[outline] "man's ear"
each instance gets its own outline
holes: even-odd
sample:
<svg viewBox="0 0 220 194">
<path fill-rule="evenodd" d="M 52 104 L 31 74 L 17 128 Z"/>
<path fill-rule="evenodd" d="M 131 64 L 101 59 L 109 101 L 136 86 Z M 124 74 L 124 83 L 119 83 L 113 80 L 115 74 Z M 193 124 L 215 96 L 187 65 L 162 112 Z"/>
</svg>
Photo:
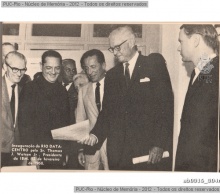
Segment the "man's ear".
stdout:
<svg viewBox="0 0 220 194">
<path fill-rule="evenodd" d="M 200 43 L 201 39 L 201 35 L 197 34 L 194 34 L 192 38 L 193 38 L 194 44 L 195 49 L 196 48 L 196 46 L 197 48 Z"/>
<path fill-rule="evenodd" d="M 133 48 L 135 45 L 135 39 L 129 39 L 128 42 L 130 48 Z"/>
<path fill-rule="evenodd" d="M 40 68 L 42 72 L 43 66 L 43 65 L 40 61 Z"/>
<path fill-rule="evenodd" d="M 105 71 L 106 69 L 106 63 L 104 61 L 102 64 L 102 67 Z"/>
</svg>

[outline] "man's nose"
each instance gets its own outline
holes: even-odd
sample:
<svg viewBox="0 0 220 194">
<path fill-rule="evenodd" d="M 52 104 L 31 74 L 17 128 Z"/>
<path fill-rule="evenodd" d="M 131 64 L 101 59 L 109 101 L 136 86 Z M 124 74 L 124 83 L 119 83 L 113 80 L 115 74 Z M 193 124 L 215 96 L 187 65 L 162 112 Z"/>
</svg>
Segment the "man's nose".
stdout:
<svg viewBox="0 0 220 194">
<path fill-rule="evenodd" d="M 180 53 L 181 48 L 180 44 L 177 48 L 177 52 L 178 50 Z"/>
<path fill-rule="evenodd" d="M 114 49 L 113 52 L 114 56 L 115 55 L 119 52 Z"/>
<path fill-rule="evenodd" d="M 22 75 L 20 74 L 22 74 L 20 70 L 18 70 L 17 75 L 20 76 Z"/>
<path fill-rule="evenodd" d="M 93 71 L 92 70 L 90 67 L 88 70 L 88 74 L 91 75 Z"/>
<path fill-rule="evenodd" d="M 52 74 L 55 74 L 56 73 L 55 68 L 52 68 Z"/>
</svg>

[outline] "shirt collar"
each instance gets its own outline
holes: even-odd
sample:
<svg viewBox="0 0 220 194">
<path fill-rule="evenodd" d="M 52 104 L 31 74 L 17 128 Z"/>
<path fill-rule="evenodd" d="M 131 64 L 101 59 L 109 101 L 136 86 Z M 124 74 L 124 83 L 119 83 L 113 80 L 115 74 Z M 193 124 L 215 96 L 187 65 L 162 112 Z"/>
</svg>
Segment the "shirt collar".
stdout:
<svg viewBox="0 0 220 194">
<path fill-rule="evenodd" d="M 103 86 L 104 84 L 105 77 L 104 77 L 99 81 L 98 81 L 100 84 L 100 86 Z M 96 86 L 96 83 L 98 82 L 94 82 L 93 85 Z"/>
<path fill-rule="evenodd" d="M 131 66 L 135 66 L 135 64 L 139 55 L 140 54 L 136 51 L 135 55 L 132 57 L 133 58 L 128 61 L 130 67 Z M 124 66 L 126 63 L 128 62 L 124 63 Z"/>
</svg>

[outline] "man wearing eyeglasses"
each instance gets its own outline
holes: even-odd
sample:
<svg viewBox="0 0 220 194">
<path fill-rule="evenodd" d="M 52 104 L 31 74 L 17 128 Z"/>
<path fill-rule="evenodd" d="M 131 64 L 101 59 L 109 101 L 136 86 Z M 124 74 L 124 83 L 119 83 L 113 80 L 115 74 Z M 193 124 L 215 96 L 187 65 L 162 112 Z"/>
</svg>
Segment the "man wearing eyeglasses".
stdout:
<svg viewBox="0 0 220 194">
<path fill-rule="evenodd" d="M 12 51 L 16 51 L 16 49 L 14 45 L 8 42 L 4 42 L 2 45 L 2 76 L 4 76 L 6 69 L 5 64 L 4 66 L 5 60 L 5 58 L 8 53 Z M 26 74 L 25 73 L 19 83 L 19 85 L 22 89 L 24 85 L 30 81 L 31 81 L 31 79 L 29 75 Z"/>
<path fill-rule="evenodd" d="M 18 130 L 18 122 L 17 117 L 19 108 L 18 104 L 20 89 L 18 85 L 27 69 L 26 66 L 27 61 L 24 55 L 16 51 L 12 51 L 5 56 L 6 72 L 2 79 L 2 112 L 1 145 L 1 166 L 10 166 L 19 165 L 19 161 L 13 159 L 13 155 L 11 153 L 12 148 L 12 144 L 20 144 L 20 138 Z"/>
<path fill-rule="evenodd" d="M 169 76 L 164 58 L 159 54 L 152 54 L 146 57 L 138 53 L 134 34 L 130 27 L 120 27 L 113 31 L 109 37 L 110 46 L 109 51 L 113 53 L 116 58 L 120 63 L 107 72 L 105 79 L 105 86 L 102 110 L 100 113 L 95 126 L 91 132 L 90 137 L 81 142 L 90 146 L 97 144 L 96 150 L 102 145 L 103 141 L 107 138 L 107 152 L 109 168 L 112 170 L 171 170 L 172 162 L 172 152 L 173 108 L 173 95 Z M 137 164 L 132 164 L 132 158 L 149 155 L 148 162 Z M 169 151 L 170 157 L 165 159 L 161 159 L 164 151 Z M 91 148 L 87 150 L 91 155 L 95 151 Z"/>
<path fill-rule="evenodd" d="M 22 144 L 28 145 L 31 144 L 36 145 L 36 144 L 48 146 L 53 147 L 57 145 L 60 146 L 58 150 L 63 152 L 59 152 L 62 156 L 57 158 L 60 160 L 52 161 L 54 159 L 46 160 L 44 154 L 51 154 L 46 150 L 37 154 L 37 157 L 42 159 L 37 162 L 43 162 L 43 164 L 40 164 L 40 168 L 45 169 L 60 169 L 65 168 L 66 160 L 66 143 L 59 141 L 54 141 L 51 134 L 51 130 L 69 125 L 70 121 L 68 95 L 66 89 L 58 82 L 58 78 L 61 70 L 62 56 L 56 51 L 52 50 L 48 50 L 43 53 L 41 61 L 42 74 L 36 79 L 29 83 L 25 85 L 21 92 L 20 101 L 20 107 L 22 107 L 19 112 L 19 130 L 21 134 L 21 138 Z M 27 163 L 31 164 L 31 160 Z M 32 156 L 34 155 L 32 152 Z"/>
</svg>

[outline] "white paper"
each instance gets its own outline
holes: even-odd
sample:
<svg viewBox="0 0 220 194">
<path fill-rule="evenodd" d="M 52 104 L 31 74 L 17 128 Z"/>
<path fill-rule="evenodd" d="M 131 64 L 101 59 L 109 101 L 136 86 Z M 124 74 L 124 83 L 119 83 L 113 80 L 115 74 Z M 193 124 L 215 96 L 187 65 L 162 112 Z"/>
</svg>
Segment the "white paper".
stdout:
<svg viewBox="0 0 220 194">
<path fill-rule="evenodd" d="M 64 140 L 79 141 L 88 137 L 89 135 L 90 130 L 89 129 L 89 120 L 85 120 L 85 121 L 80 122 L 72 125 L 56 129 L 52 130 L 51 129 L 52 136 L 54 140 Z"/>
<path fill-rule="evenodd" d="M 146 162 L 149 160 L 149 155 L 144 155 L 146 156 L 137 157 L 132 159 L 134 165 L 135 164 Z M 162 158 L 166 158 L 169 157 L 169 152 L 168 151 L 164 151 L 163 154 Z"/>
</svg>

